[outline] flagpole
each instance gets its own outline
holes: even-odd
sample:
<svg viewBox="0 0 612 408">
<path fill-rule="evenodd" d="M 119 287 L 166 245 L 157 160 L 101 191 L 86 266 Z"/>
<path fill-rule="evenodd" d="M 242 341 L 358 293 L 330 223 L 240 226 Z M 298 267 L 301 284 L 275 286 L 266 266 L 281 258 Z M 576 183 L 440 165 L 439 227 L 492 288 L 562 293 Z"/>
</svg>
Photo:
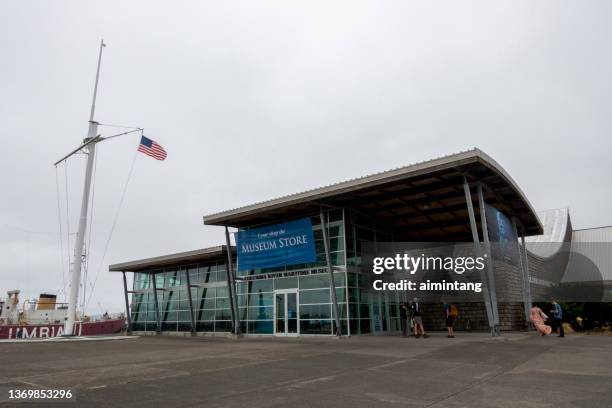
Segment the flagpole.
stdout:
<svg viewBox="0 0 612 408">
<path fill-rule="evenodd" d="M 72 336 L 76 317 L 76 312 L 82 265 L 85 259 L 86 254 L 84 245 L 88 214 L 89 199 L 91 188 L 91 183 L 94 163 L 96 142 L 98 123 L 94 121 L 95 106 L 99 79 L 102 55 L 103 48 L 107 45 L 101 40 L 92 102 L 89 123 L 88 135 L 84 142 L 87 146 L 85 148 L 88 154 L 82 199 L 80 215 L 74 251 L 68 305 L 68 311 L 65 322 L 64 333 L 65 336 Z"/>
</svg>

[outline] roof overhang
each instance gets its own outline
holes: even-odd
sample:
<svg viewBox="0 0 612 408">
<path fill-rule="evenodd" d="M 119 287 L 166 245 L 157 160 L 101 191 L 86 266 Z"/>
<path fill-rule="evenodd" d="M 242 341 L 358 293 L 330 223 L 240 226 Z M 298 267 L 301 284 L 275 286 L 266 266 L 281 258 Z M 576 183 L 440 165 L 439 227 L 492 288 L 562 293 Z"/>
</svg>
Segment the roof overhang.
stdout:
<svg viewBox="0 0 612 408">
<path fill-rule="evenodd" d="M 223 261 L 227 260 L 227 245 L 223 245 L 178 253 L 155 257 L 138 260 L 110 265 L 109 272 L 143 272 L 170 266 L 178 266 L 210 261 Z M 235 253 L 235 247 L 232 247 L 232 253 Z"/>
<path fill-rule="evenodd" d="M 515 216 L 524 229 L 525 235 L 542 235 L 543 228 L 533 208 L 517 184 L 499 164 L 484 152 L 476 148 L 471 150 L 371 175 L 210 215 L 202 217 L 205 225 L 222 225 L 241 228 L 274 223 L 318 212 L 321 206 L 328 208 L 352 208 L 386 225 L 395 232 L 397 238 L 409 241 L 442 240 L 472 240 L 463 185 L 464 176 L 470 184 L 474 202 L 476 203 L 476 182 L 482 183 L 485 201 L 510 216 Z M 475 208 L 478 214 L 478 207 L 475 203 Z"/>
</svg>

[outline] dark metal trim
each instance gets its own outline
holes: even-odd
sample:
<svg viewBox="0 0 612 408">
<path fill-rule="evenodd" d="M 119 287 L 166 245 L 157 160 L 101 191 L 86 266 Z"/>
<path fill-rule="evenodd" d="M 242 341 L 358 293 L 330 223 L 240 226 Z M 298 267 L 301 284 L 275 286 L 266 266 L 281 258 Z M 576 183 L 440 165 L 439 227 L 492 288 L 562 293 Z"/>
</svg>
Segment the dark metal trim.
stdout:
<svg viewBox="0 0 612 408">
<path fill-rule="evenodd" d="M 324 244 L 325 254 L 327 266 L 330 278 L 330 289 L 332 297 L 333 306 L 335 314 L 336 332 L 336 336 L 340 337 L 342 334 L 340 323 L 339 310 L 336 292 L 335 282 L 331 260 L 329 245 L 329 240 L 327 232 L 328 222 L 327 218 L 324 213 L 323 206 L 320 209 L 321 231 L 322 230 Z"/>
<path fill-rule="evenodd" d="M 156 273 L 152 273 L 151 276 L 152 281 L 153 285 L 154 300 L 155 306 L 156 320 L 157 324 L 157 328 L 156 332 L 161 334 L 161 324 L 159 306 L 157 291 L 156 278 Z"/>
<path fill-rule="evenodd" d="M 478 181 L 477 186 L 478 199 L 481 222 L 481 227 L 483 236 L 485 252 L 488 258 L 487 261 L 488 283 L 489 294 L 491 301 L 491 308 L 493 316 L 494 326 L 494 336 L 499 336 L 499 315 L 497 301 L 493 259 L 492 257 L 490 240 L 489 239 L 484 202 L 484 198 L 482 184 Z"/>
<path fill-rule="evenodd" d="M 127 286 L 127 280 L 125 271 L 122 271 L 123 278 L 124 294 L 126 311 L 127 325 L 127 335 L 131 334 L 132 330 L 131 329 L 132 325 L 131 322 L 131 318 L 129 302 L 128 293 L 133 293 L 128 291 Z"/>
<path fill-rule="evenodd" d="M 190 283 L 189 268 L 185 267 L 184 272 L 185 270 L 187 288 L 188 298 L 189 303 L 190 307 L 191 327 L 191 332 L 194 333 L 196 332 L 195 315 L 193 307 L 193 303 L 191 291 L 191 287 L 192 287 Z"/>
<path fill-rule="evenodd" d="M 470 187 L 465 176 L 463 187 L 470 221 L 470 225 L 474 244 L 474 248 L 476 257 L 481 257 L 481 252 L 480 243 L 474 210 Z M 482 290 L 487 316 L 489 326 L 493 335 L 494 331 L 494 320 L 489 292 L 485 270 L 480 270 L 480 278 L 483 285 L 483 290 Z"/>
<path fill-rule="evenodd" d="M 234 275 L 232 259 L 230 238 L 229 233 L 228 227 L 225 225 L 225 234 L 227 250 L 227 263 L 226 272 L 227 278 L 228 292 L 230 300 L 231 307 L 231 311 L 233 323 L 233 332 L 236 336 L 241 334 L 241 325 L 239 317 L 239 313 L 236 300 L 236 288 L 234 282 Z"/>
</svg>

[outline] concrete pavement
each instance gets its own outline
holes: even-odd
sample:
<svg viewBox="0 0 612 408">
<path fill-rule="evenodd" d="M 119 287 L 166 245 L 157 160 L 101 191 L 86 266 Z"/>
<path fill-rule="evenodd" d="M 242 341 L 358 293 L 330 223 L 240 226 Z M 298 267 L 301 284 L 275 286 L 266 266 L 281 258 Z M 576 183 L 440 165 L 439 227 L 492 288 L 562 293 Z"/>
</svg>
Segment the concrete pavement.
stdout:
<svg viewBox="0 0 612 408">
<path fill-rule="evenodd" d="M 340 339 L 303 337 L 299 338 L 245 338 L 241 339 L 209 338 L 142 337 L 131 341 L 14 343 L 0 345 L 2 368 L 0 374 L 0 405 L 6 404 L 6 388 L 75 388 L 77 406 L 134 406 L 281 407 L 477 407 L 612 407 L 612 336 L 571 335 L 563 339 L 520 333 L 505 333 L 502 339 L 493 339 L 480 333 L 459 333 L 455 339 L 448 339 L 441 333 L 433 333 L 430 339 L 367 336 Z M 19 403 L 18 406 L 40 406 L 40 403 Z"/>
</svg>

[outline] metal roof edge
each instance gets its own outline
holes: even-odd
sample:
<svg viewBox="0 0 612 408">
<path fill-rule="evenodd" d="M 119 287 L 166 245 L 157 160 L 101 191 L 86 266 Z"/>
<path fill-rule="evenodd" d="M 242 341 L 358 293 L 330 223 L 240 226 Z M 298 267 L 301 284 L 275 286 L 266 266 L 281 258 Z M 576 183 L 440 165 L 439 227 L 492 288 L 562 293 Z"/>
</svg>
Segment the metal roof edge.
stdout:
<svg viewBox="0 0 612 408">
<path fill-rule="evenodd" d="M 473 149 L 477 151 L 482 163 L 493 167 L 493 169 L 500 173 L 502 176 L 512 187 L 518 194 L 534 216 L 537 223 L 539 227 L 539 233 L 543 234 L 544 230 L 543 226 L 534 208 L 530 202 L 527 198 L 525 194 L 516 182 L 502 166 L 495 160 L 490 156 L 483 151 L 477 148 Z"/>
<path fill-rule="evenodd" d="M 187 260 L 195 257 L 209 255 L 213 255 L 217 253 L 222 254 L 226 251 L 227 245 L 218 245 L 220 246 L 209 247 L 195 250 L 169 254 L 160 256 L 113 264 L 108 267 L 109 272 L 115 272 L 130 271 L 130 268 L 142 268 L 147 266 L 145 265 L 175 261 L 179 262 L 182 260 Z M 232 251 L 234 251 L 234 247 L 232 247 Z"/>
<path fill-rule="evenodd" d="M 263 209 L 272 209 L 293 204 L 305 199 L 317 200 L 333 194 L 344 192 L 359 188 L 363 188 L 369 184 L 374 184 L 390 181 L 398 177 L 404 177 L 412 172 L 416 175 L 423 171 L 438 167 L 442 168 L 454 165 L 461 161 L 477 161 L 479 155 L 485 155 L 478 147 L 469 150 L 416 163 L 340 182 L 287 195 L 224 211 L 203 216 L 203 224 L 208 225 L 221 225 L 230 218 L 237 216 L 246 216 Z"/>
</svg>

